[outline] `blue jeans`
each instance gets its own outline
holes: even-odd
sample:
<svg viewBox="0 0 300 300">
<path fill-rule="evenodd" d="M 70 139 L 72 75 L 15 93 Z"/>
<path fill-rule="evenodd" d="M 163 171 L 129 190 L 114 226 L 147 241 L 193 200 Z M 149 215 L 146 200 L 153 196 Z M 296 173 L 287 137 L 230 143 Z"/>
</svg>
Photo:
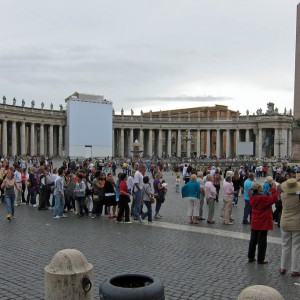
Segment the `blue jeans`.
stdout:
<svg viewBox="0 0 300 300">
<path fill-rule="evenodd" d="M 65 204 L 64 195 L 55 195 L 55 206 L 53 212 L 53 216 L 61 216 L 63 215 L 64 205 Z"/>
<path fill-rule="evenodd" d="M 252 207 L 249 200 L 245 200 L 244 214 L 243 218 L 243 222 L 248 222 L 248 218 L 250 215 L 250 221 L 251 219 Z"/>
<path fill-rule="evenodd" d="M 13 216 L 14 216 L 14 208 L 15 196 L 16 195 L 12 196 L 5 195 L 5 199 L 7 211 L 7 214 L 9 214 Z"/>
<path fill-rule="evenodd" d="M 150 201 L 144 201 L 144 203 L 147 208 L 147 212 L 146 212 L 142 214 L 142 218 L 146 218 L 148 215 L 148 221 L 151 222 L 152 220 L 152 205 Z"/>
<path fill-rule="evenodd" d="M 32 205 L 35 205 L 36 204 L 36 200 L 37 192 L 35 191 L 32 191 L 30 192 L 29 193 L 30 204 Z"/>
<path fill-rule="evenodd" d="M 134 214 L 135 219 L 139 219 L 141 210 L 141 198 L 142 194 L 141 190 L 139 190 L 134 193 L 135 197 Z"/>
</svg>

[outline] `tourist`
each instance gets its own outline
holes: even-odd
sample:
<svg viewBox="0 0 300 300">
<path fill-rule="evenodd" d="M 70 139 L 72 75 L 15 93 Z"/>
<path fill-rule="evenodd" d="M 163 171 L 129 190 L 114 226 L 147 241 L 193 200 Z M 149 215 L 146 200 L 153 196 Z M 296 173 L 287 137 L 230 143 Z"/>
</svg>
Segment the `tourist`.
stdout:
<svg viewBox="0 0 300 300">
<path fill-rule="evenodd" d="M 76 210 L 78 218 L 83 217 L 84 215 L 88 216 L 89 214 L 88 208 L 87 207 L 85 203 L 86 195 L 85 197 L 86 189 L 86 184 L 84 180 L 83 179 L 83 175 L 82 173 L 78 173 L 76 176 L 77 178 L 76 187 L 74 191 L 75 196 L 75 200 L 76 200 L 78 204 L 77 207 L 78 207 Z"/>
<path fill-rule="evenodd" d="M 118 215 L 116 220 L 117 222 L 121 222 L 123 217 L 124 217 L 124 223 L 128 223 L 127 224 L 131 223 L 129 215 L 130 213 L 129 205 L 130 199 L 130 193 L 128 193 L 126 181 L 127 181 L 127 173 L 120 173 L 119 180 L 120 181 L 119 186 L 119 190 L 120 192 L 118 205 L 119 205 Z"/>
<path fill-rule="evenodd" d="M 165 200 L 166 186 L 163 186 L 162 182 L 160 181 L 161 177 L 161 174 L 159 173 L 158 172 L 155 176 L 155 180 L 153 181 L 154 195 L 156 200 L 155 213 L 154 219 L 161 219 L 162 217 L 159 212 L 162 204 Z"/>
<path fill-rule="evenodd" d="M 204 186 L 205 196 L 206 201 L 208 206 L 208 214 L 207 223 L 210 224 L 215 224 L 215 221 L 213 220 L 214 214 L 214 203 L 217 196 L 217 192 L 215 187 L 212 182 L 213 179 L 211 174 L 207 174 L 209 175 L 206 175 L 206 181 Z"/>
<path fill-rule="evenodd" d="M 204 186 L 205 182 L 203 178 L 203 173 L 202 171 L 198 171 L 197 174 L 197 180 L 200 184 L 200 200 L 199 211 L 199 215 L 198 220 L 205 220 L 203 212 L 204 201 L 205 195 Z"/>
<path fill-rule="evenodd" d="M 21 170 L 22 170 L 20 165 L 18 163 L 15 167 L 14 176 L 14 178 L 17 184 L 20 189 L 17 189 L 16 194 L 16 202 L 15 204 L 16 206 L 21 205 L 22 199 L 22 175 Z"/>
<path fill-rule="evenodd" d="M 19 191 L 21 191 L 21 189 L 14 178 L 14 173 L 10 170 L 7 171 L 6 177 L 3 181 L 1 185 L 1 189 L 5 189 L 5 193 L 4 194 L 7 212 L 6 219 L 10 221 L 12 220 L 10 219 L 15 217 L 14 211 L 15 212 L 14 206 L 15 198 L 15 193 L 14 188 L 15 188 Z"/>
<path fill-rule="evenodd" d="M 233 225 L 232 218 L 231 219 L 232 207 L 232 201 L 234 192 L 234 188 L 232 182 L 232 177 L 227 175 L 223 184 L 223 201 L 224 205 L 221 211 L 222 216 L 224 219 L 224 224 L 227 225 Z"/>
<path fill-rule="evenodd" d="M 238 200 L 239 194 L 243 184 L 242 181 L 242 177 L 236 169 L 232 178 L 233 188 L 234 186 L 233 203 L 231 203 L 235 206 L 238 206 Z"/>
<path fill-rule="evenodd" d="M 53 212 L 53 218 L 57 219 L 61 218 L 65 218 L 67 217 L 64 213 L 63 215 L 64 209 L 65 200 L 64 197 L 64 170 L 63 168 L 59 168 L 58 171 L 58 177 L 55 182 L 55 188 L 54 192 L 55 198 L 55 206 Z"/>
<path fill-rule="evenodd" d="M 282 211 L 280 223 L 282 244 L 281 266 L 279 270 L 280 274 L 286 274 L 287 269 L 291 269 L 291 277 L 300 276 L 299 268 L 300 258 L 300 205 L 299 196 L 300 184 L 294 177 L 280 184 L 283 191 L 281 195 L 282 207 Z"/>
<path fill-rule="evenodd" d="M 134 177 L 134 194 L 135 198 L 134 211 L 134 220 L 141 220 L 141 215 L 140 217 L 141 211 L 141 204 L 142 196 L 143 182 L 143 178 L 146 171 L 146 167 L 144 164 L 140 164 L 139 167 L 138 171 L 135 172 Z"/>
<path fill-rule="evenodd" d="M 150 182 L 148 181 L 150 181 L 148 176 L 145 176 L 143 179 L 143 183 L 144 183 L 143 187 L 142 196 L 142 200 L 145 205 L 147 209 L 147 212 L 146 212 L 141 215 L 142 219 L 145 219 L 147 216 L 148 218 L 148 223 L 152 223 L 152 204 L 151 199 L 155 199 L 153 197 L 153 193 Z"/>
<path fill-rule="evenodd" d="M 215 186 L 217 194 L 216 197 L 215 201 L 218 202 L 219 200 L 219 194 L 221 179 L 222 179 L 220 174 L 220 170 L 218 168 L 216 169 L 213 165 L 211 173 L 212 171 L 214 171 L 214 172 L 210 174 L 213 176 L 213 185 Z M 228 170 L 227 173 L 229 172 Z"/>
<path fill-rule="evenodd" d="M 187 199 L 188 201 L 188 213 L 187 213 L 189 220 L 189 224 L 200 224 L 197 220 L 199 216 L 200 196 L 200 184 L 197 180 L 197 176 L 193 173 L 190 177 L 190 181 L 183 185 L 182 190 L 182 197 Z"/>
<path fill-rule="evenodd" d="M 107 211 L 108 218 L 111 219 L 116 218 L 116 204 L 117 206 L 116 197 L 116 192 L 115 183 L 113 177 L 111 173 L 108 173 L 104 187 L 104 199 Z M 112 211 L 111 209 L 112 207 Z"/>
<path fill-rule="evenodd" d="M 103 192 L 104 186 L 102 181 L 101 180 L 101 174 L 98 170 L 94 175 L 94 178 L 92 182 L 93 190 L 94 194 L 93 199 L 93 205 L 92 218 L 98 217 L 102 215 L 103 206 L 104 196 Z"/>
<path fill-rule="evenodd" d="M 33 206 L 33 207 L 37 207 L 36 203 L 36 199 L 38 190 L 38 179 L 35 173 L 35 168 L 30 168 L 29 179 L 28 177 L 27 183 L 27 187 L 28 193 L 27 200 L 26 204 L 29 204 Z"/>
<path fill-rule="evenodd" d="M 244 190 L 243 188 L 244 194 L 244 199 L 245 203 L 243 219 L 243 224 L 250 224 L 250 221 L 249 223 L 248 218 L 249 216 L 251 221 L 251 206 L 250 202 L 251 188 L 255 176 L 254 173 L 249 173 L 248 177 L 244 182 Z M 245 176 L 247 176 L 246 174 Z"/>
<path fill-rule="evenodd" d="M 269 192 L 270 192 L 271 186 L 272 186 L 273 178 L 272 176 L 267 176 L 265 179 L 265 181 L 262 187 L 262 193 L 265 194 Z M 276 177 L 278 177 L 277 175 Z"/>
<path fill-rule="evenodd" d="M 252 195 L 249 191 L 250 197 L 249 203 L 250 202 L 252 207 L 251 228 L 251 235 L 249 243 L 248 256 L 248 262 L 251 263 L 255 261 L 256 245 L 258 249 L 257 254 L 257 264 L 267 264 L 269 261 L 265 260 L 267 244 L 267 238 L 268 230 L 273 230 L 273 217 L 272 206 L 277 199 L 278 195 L 277 189 L 275 183 L 273 183 L 271 189 L 272 195 L 266 194 L 262 194 L 262 187 L 258 182 L 253 182 L 250 191 L 252 190 Z"/>
</svg>

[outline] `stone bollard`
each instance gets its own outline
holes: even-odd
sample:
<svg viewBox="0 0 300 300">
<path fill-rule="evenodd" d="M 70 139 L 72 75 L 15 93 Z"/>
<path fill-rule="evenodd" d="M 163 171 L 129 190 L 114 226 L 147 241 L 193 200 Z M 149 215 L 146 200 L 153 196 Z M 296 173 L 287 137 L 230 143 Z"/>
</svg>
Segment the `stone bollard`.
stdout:
<svg viewBox="0 0 300 300">
<path fill-rule="evenodd" d="M 262 285 L 254 285 L 246 288 L 240 293 L 237 299 L 238 300 L 285 300 L 282 296 L 278 291 L 271 287 Z"/>
<path fill-rule="evenodd" d="M 65 249 L 56 253 L 52 259 L 49 265 L 44 268 L 45 276 L 45 300 L 57 300 L 61 299 L 66 300 L 74 300 L 78 299 L 83 300 L 88 300 L 93 299 L 93 291 L 92 287 L 93 283 L 93 265 L 89 263 L 81 252 L 75 249 Z"/>
</svg>

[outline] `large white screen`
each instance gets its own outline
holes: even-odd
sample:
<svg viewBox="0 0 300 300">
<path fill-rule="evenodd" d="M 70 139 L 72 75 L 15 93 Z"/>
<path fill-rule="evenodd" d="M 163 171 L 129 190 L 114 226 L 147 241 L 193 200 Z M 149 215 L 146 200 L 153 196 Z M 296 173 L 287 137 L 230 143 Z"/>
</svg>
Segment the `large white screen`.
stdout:
<svg viewBox="0 0 300 300">
<path fill-rule="evenodd" d="M 235 154 L 240 155 L 253 155 L 253 142 L 238 142 L 237 147 L 237 151 L 236 151 L 237 153 Z"/>
<path fill-rule="evenodd" d="M 81 146 L 88 145 L 97 146 L 112 147 L 112 103 L 107 104 L 87 102 L 80 101 L 76 101 L 68 100 L 68 121 L 69 147 L 83 145 Z"/>
</svg>

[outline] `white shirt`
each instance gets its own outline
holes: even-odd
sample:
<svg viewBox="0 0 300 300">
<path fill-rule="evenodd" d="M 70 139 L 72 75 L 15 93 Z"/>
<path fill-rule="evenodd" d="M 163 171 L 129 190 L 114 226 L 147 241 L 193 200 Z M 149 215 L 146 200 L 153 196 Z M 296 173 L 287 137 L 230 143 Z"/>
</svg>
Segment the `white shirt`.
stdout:
<svg viewBox="0 0 300 300">
<path fill-rule="evenodd" d="M 141 190 L 143 187 L 143 175 L 140 171 L 136 171 L 135 175 L 134 176 L 134 184 L 136 184 L 136 182 Z"/>
</svg>

